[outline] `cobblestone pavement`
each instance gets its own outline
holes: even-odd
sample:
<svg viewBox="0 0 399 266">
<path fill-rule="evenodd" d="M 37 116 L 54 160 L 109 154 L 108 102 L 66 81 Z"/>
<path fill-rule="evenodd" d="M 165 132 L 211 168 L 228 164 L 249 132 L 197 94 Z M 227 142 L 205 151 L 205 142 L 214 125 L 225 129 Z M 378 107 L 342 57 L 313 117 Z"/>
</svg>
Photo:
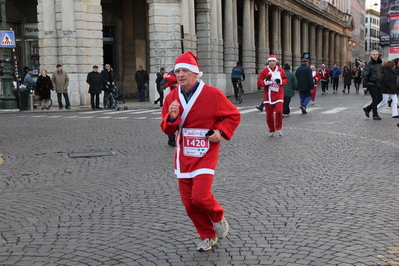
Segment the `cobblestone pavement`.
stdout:
<svg viewBox="0 0 399 266">
<path fill-rule="evenodd" d="M 225 208 L 231 231 L 212 251 L 203 253 L 196 251 L 198 237 L 180 201 L 176 180 L 172 168 L 174 150 L 167 145 L 167 137 L 159 130 L 160 110 L 147 103 L 130 103 L 129 110 L 123 111 L 105 110 L 94 112 L 87 107 L 62 110 L 0 113 L 0 265 L 241 265 L 399 265 L 399 234 L 398 230 L 399 196 L 397 167 L 399 154 L 399 120 L 391 118 L 390 109 L 386 106 L 381 113 L 382 121 L 375 121 L 365 117 L 361 107 L 370 102 L 370 95 L 342 93 L 323 95 L 319 92 L 314 106 L 309 106 L 307 115 L 300 114 L 298 95 L 291 100 L 292 116 L 284 119 L 283 138 L 268 138 L 265 116 L 253 107 L 261 101 L 263 93 L 244 95 L 244 102 L 239 107 L 242 114 L 242 121 L 232 140 L 222 144 L 213 190 L 215 195 Z M 114 156 L 74 157 L 77 152 L 95 156 L 110 150 Z"/>
</svg>

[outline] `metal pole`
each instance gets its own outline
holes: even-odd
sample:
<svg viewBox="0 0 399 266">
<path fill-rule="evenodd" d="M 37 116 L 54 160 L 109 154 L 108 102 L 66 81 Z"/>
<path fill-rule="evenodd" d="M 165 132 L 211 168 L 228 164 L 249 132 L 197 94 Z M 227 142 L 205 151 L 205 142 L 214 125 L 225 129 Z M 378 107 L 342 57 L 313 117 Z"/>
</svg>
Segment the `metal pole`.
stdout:
<svg viewBox="0 0 399 266">
<path fill-rule="evenodd" d="M 16 99 L 13 92 L 12 87 L 12 78 L 10 75 L 11 71 L 10 70 L 10 48 L 3 48 L 2 50 L 3 56 L 2 61 L 3 59 L 3 73 L 4 75 L 0 78 L 2 82 L 2 88 L 0 98 L 0 109 L 17 109 Z M 5 30 L 6 28 L 6 0 L 0 0 L 1 15 L 2 25 L 2 29 Z"/>
</svg>

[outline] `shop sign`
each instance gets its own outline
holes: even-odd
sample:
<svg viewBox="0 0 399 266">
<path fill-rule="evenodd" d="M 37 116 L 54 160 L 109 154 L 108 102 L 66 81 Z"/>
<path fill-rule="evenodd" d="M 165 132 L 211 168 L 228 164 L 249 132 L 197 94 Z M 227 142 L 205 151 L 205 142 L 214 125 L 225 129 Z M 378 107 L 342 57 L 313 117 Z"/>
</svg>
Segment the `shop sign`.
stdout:
<svg viewBox="0 0 399 266">
<path fill-rule="evenodd" d="M 33 37 L 38 38 L 38 24 L 25 24 L 24 27 L 24 33 L 25 37 Z"/>
</svg>

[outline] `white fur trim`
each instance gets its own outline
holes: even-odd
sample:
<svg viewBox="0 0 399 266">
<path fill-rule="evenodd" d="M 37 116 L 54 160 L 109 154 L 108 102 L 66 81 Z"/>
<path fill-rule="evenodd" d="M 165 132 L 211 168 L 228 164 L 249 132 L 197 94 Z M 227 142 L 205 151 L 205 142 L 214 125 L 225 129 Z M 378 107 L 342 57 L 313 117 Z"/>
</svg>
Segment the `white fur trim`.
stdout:
<svg viewBox="0 0 399 266">
<path fill-rule="evenodd" d="M 176 64 L 174 69 L 176 70 L 180 68 L 185 68 L 189 70 L 194 73 L 199 74 L 200 72 L 198 66 L 192 65 L 193 64 L 183 63 L 180 63 Z"/>
<path fill-rule="evenodd" d="M 269 57 L 267 61 L 268 62 L 272 60 L 276 61 L 277 63 L 277 59 L 274 57 Z"/>
</svg>

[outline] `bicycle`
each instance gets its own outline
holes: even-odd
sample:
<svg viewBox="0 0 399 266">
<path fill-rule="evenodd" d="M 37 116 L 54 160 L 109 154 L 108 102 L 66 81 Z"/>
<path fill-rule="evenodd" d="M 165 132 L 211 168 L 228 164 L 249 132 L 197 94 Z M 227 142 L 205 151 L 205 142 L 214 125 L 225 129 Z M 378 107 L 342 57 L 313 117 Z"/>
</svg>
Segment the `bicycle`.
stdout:
<svg viewBox="0 0 399 266">
<path fill-rule="evenodd" d="M 239 104 L 241 104 L 243 99 L 243 95 L 242 97 L 243 93 L 244 95 L 243 88 L 242 84 L 241 79 L 237 79 L 237 96 Z"/>
</svg>

